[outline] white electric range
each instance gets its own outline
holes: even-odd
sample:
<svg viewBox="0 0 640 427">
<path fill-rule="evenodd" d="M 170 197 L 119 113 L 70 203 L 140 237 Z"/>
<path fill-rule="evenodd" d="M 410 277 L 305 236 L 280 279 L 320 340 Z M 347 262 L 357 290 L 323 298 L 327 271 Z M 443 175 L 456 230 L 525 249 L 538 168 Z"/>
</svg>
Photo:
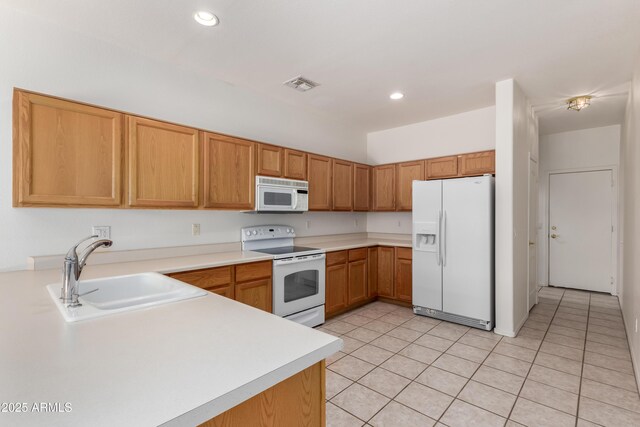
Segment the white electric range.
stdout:
<svg viewBox="0 0 640 427">
<path fill-rule="evenodd" d="M 295 231 L 293 227 L 284 225 L 269 225 L 242 228 L 242 250 L 253 251 L 274 255 L 273 268 L 273 308 L 274 314 L 311 327 L 324 323 L 325 287 L 325 251 L 321 249 L 298 246 L 294 246 Z"/>
</svg>

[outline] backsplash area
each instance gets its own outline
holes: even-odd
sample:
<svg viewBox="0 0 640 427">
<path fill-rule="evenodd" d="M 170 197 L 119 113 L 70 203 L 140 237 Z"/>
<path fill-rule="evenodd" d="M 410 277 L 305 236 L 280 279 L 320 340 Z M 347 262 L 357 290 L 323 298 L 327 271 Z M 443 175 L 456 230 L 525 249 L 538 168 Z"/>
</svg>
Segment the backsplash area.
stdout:
<svg viewBox="0 0 640 427">
<path fill-rule="evenodd" d="M 104 209 L 25 209 L 11 210 L 11 220 L 2 226 L 22 231 L 20 239 L 13 239 L 12 245 L 4 245 L 0 250 L 0 271 L 28 269 L 28 257 L 64 254 L 72 244 L 91 233 L 92 226 L 111 225 L 111 235 L 114 245 L 109 250 L 115 251 L 240 242 L 240 227 L 265 224 L 284 224 L 294 226 L 299 237 L 310 236 L 366 232 L 367 213 L 309 212 L 301 214 L 247 214 L 235 211 L 215 211 L 137 210 L 119 211 Z M 192 236 L 192 224 L 200 224 L 200 235 Z"/>
</svg>

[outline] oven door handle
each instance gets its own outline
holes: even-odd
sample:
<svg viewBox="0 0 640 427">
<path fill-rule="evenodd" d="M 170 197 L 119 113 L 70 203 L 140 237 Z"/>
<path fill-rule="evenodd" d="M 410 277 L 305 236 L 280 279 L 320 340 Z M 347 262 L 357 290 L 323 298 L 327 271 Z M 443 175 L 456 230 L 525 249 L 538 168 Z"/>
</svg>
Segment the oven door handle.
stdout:
<svg viewBox="0 0 640 427">
<path fill-rule="evenodd" d="M 306 256 L 296 259 L 296 258 L 288 260 L 274 260 L 274 265 L 283 266 L 316 261 L 323 260 L 326 258 L 326 254 L 319 254 L 315 255 Z"/>
</svg>

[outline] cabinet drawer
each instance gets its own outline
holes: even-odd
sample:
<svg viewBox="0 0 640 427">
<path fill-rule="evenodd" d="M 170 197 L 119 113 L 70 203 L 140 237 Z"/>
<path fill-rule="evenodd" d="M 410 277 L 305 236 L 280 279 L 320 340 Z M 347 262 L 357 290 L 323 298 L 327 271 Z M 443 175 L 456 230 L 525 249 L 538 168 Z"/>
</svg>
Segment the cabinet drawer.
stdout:
<svg viewBox="0 0 640 427">
<path fill-rule="evenodd" d="M 236 273 L 236 282 L 242 282 L 265 278 L 270 278 L 272 274 L 272 261 L 265 261 L 253 263 L 236 265 L 235 269 Z"/>
<path fill-rule="evenodd" d="M 205 289 L 213 288 L 232 283 L 232 266 L 226 266 L 224 267 L 212 268 L 193 271 L 173 273 L 167 275 L 168 276 L 192 285 Z"/>
<path fill-rule="evenodd" d="M 396 258 L 398 259 L 402 259 L 411 260 L 412 258 L 412 250 L 411 248 L 397 247 L 396 250 Z"/>
<path fill-rule="evenodd" d="M 326 254 L 326 266 L 330 266 L 340 264 L 346 263 L 348 258 L 347 253 L 347 251 L 338 251 L 334 252 L 330 252 Z"/>
<path fill-rule="evenodd" d="M 357 248 L 359 249 L 355 249 L 349 250 L 348 254 L 348 258 L 349 262 L 361 260 L 365 260 L 367 257 L 367 248 Z"/>
</svg>

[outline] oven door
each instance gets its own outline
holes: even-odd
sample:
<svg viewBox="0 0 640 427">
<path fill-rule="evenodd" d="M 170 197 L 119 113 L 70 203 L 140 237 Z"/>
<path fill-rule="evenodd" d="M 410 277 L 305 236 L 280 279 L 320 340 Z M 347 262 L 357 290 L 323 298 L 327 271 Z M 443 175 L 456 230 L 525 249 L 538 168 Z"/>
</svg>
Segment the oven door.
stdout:
<svg viewBox="0 0 640 427">
<path fill-rule="evenodd" d="M 273 279 L 274 298 L 273 302 L 274 314 L 285 316 L 323 305 L 325 301 L 325 253 L 285 259 L 274 260 Z"/>
<path fill-rule="evenodd" d="M 296 209 L 298 195 L 296 190 L 292 188 L 262 185 L 258 185 L 256 193 L 258 202 L 256 207 L 258 211 L 291 211 Z"/>
</svg>

